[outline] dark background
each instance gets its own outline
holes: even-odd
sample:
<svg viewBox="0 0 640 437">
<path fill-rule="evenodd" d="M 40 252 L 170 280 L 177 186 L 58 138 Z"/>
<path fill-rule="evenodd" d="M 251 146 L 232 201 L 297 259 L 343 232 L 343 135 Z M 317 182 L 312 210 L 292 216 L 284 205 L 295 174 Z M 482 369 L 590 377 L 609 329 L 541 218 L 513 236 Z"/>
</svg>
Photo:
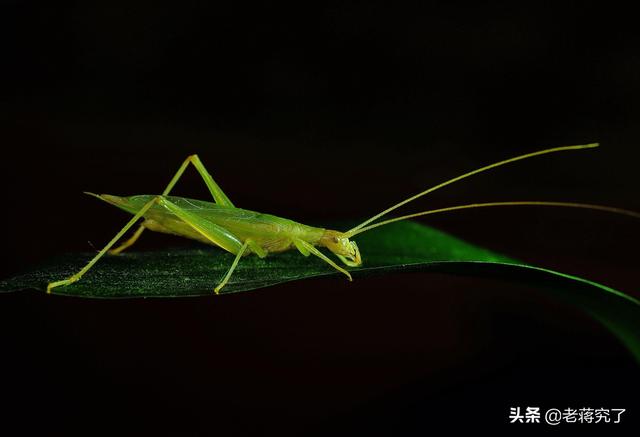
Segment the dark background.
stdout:
<svg viewBox="0 0 640 437">
<path fill-rule="evenodd" d="M 537 158 L 449 187 L 411 206 L 410 211 L 473 201 L 544 199 L 603 203 L 637 210 L 640 68 L 636 17 L 630 10 L 591 8 L 579 2 L 547 5 L 537 1 L 464 7 L 456 2 L 391 7 L 381 2 L 286 6 L 207 2 L 158 6 L 156 2 L 0 2 L 2 52 L 2 171 L 4 234 L 2 278 L 55 255 L 71 251 L 90 251 L 108 241 L 127 217 L 81 194 L 85 190 L 124 195 L 160 192 L 186 155 L 196 152 L 236 205 L 315 223 L 369 215 L 419 190 L 470 169 L 517 154 L 553 146 L 601 141 L 602 149 Z M 12 435 L 38 430 L 43 434 L 294 435 L 426 435 L 439 427 L 547 431 L 547 425 L 507 425 L 510 406 L 628 408 L 622 421 L 637 427 L 638 366 L 617 340 L 583 313 L 520 283 L 432 274 L 396 274 L 349 283 L 336 279 L 306 281 L 219 298 L 107 301 L 83 300 L 24 292 L 0 296 L 2 391 L 1 434 Z M 526 208 L 472 211 L 434 217 L 428 223 L 472 242 L 541 265 L 596 280 L 637 296 L 638 226 L 632 219 L 583 211 Z M 195 172 L 188 173 L 174 193 L 204 198 L 208 194 Z M 145 234 L 138 250 L 184 244 L 166 236 Z M 615 425 L 564 425 L 564 431 L 612 431 L 624 429 Z"/>
</svg>

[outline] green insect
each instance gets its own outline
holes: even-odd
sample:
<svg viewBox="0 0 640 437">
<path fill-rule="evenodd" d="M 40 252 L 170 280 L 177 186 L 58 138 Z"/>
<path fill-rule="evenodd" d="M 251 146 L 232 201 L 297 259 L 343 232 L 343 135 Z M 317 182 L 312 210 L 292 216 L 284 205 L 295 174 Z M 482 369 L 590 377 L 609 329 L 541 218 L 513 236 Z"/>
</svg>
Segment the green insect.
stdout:
<svg viewBox="0 0 640 437">
<path fill-rule="evenodd" d="M 351 238 L 359 234 L 390 223 L 426 215 L 464 209 L 484 207 L 529 205 L 573 207 L 606 211 L 640 218 L 640 213 L 607 206 L 580 203 L 539 201 L 494 202 L 469 204 L 425 211 L 373 223 L 390 212 L 433 191 L 476 174 L 507 164 L 537 156 L 556 152 L 594 148 L 599 144 L 593 144 L 558 147 L 521 155 L 485 166 L 441 183 L 404 200 L 375 215 L 357 226 L 345 232 L 309 226 L 288 219 L 235 207 L 231 201 L 209 174 L 197 155 L 191 155 L 182 164 L 161 195 L 141 195 L 125 197 L 87 193 L 130 213 L 134 216 L 96 256 L 77 273 L 66 279 L 49 283 L 47 289 L 48 294 L 53 288 L 71 284 L 77 281 L 106 253 L 117 254 L 134 244 L 145 229 L 181 236 L 217 246 L 236 256 L 228 271 L 214 290 L 216 294 L 227 284 L 241 257 L 252 254 L 263 258 L 270 254 L 296 249 L 304 256 L 315 255 L 352 280 L 351 274 L 317 248 L 324 247 L 334 254 L 346 267 L 359 267 L 363 261 L 357 245 Z M 203 179 L 215 202 L 207 202 L 168 195 L 191 162 Z M 117 248 L 110 250 L 141 217 L 143 222 L 133 235 Z"/>
</svg>

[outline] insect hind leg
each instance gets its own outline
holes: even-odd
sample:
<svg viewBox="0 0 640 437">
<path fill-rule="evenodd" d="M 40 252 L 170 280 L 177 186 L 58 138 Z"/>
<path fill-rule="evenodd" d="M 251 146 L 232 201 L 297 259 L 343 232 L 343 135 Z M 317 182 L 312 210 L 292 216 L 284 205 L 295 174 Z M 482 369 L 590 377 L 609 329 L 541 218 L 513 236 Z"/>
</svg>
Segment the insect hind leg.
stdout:
<svg viewBox="0 0 640 437">
<path fill-rule="evenodd" d="M 213 197 L 215 202 L 219 205 L 233 207 L 234 205 L 215 181 L 206 169 L 198 156 L 194 154 L 187 157 L 183 162 L 161 195 L 167 197 L 182 176 L 190 163 L 192 164 L 201 176 L 203 180 Z M 109 253 L 115 255 L 120 253 L 133 245 L 146 229 L 143 222 L 129 239 L 116 248 L 109 251 Z"/>
<path fill-rule="evenodd" d="M 143 223 L 138 228 L 132 236 L 123 243 L 116 248 L 108 251 L 109 254 L 116 255 L 120 253 L 128 248 L 134 244 L 138 239 L 146 228 Z"/>
<path fill-rule="evenodd" d="M 79 271 L 70 277 L 66 279 L 49 283 L 47 286 L 47 293 L 51 293 L 52 288 L 69 285 L 77 281 L 115 244 L 151 207 L 154 203 L 158 203 L 162 196 L 156 196 L 142 207 L 130 220 L 109 242 L 106 246 Z"/>
</svg>

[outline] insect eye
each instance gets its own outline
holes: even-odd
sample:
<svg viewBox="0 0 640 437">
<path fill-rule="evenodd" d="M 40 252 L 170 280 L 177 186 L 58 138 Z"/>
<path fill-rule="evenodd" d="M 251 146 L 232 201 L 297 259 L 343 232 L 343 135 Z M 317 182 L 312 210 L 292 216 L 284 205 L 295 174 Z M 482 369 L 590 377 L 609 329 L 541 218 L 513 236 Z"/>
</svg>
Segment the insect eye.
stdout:
<svg viewBox="0 0 640 437">
<path fill-rule="evenodd" d="M 339 241 L 340 240 L 336 237 L 333 237 L 333 241 L 334 243 L 338 243 Z"/>
</svg>

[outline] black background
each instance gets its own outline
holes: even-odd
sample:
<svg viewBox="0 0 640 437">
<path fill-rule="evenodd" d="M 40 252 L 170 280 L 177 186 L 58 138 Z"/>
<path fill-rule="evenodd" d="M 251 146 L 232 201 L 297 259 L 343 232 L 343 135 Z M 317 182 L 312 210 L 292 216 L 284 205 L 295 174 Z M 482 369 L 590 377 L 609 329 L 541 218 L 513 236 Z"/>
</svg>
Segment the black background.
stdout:
<svg viewBox="0 0 640 437">
<path fill-rule="evenodd" d="M 160 192 L 185 156 L 196 152 L 236 205 L 315 223 L 368 215 L 441 180 L 509 156 L 558 145 L 601 142 L 602 149 L 539 158 L 483 175 L 433 194 L 407 211 L 474 201 L 542 199 L 584 201 L 640 209 L 637 198 L 640 79 L 640 44 L 632 11 L 565 3 L 521 2 L 463 5 L 453 2 L 391 7 L 383 2 L 289 5 L 200 2 L 160 5 L 155 2 L 2 2 L 0 34 L 2 49 L 2 188 L 4 228 L 3 278 L 59 253 L 92 250 L 109 239 L 127 217 L 81 194 L 85 190 L 123 195 Z M 349 283 L 338 279 L 306 281 L 220 298 L 108 301 L 81 300 L 26 292 L 0 296 L 2 435 L 16 435 L 38 430 L 43 434 L 294 435 L 425 435 L 440 427 L 548 431 L 547 425 L 507 425 L 510 406 L 628 408 L 622 422 L 637 427 L 638 366 L 615 338 L 581 312 L 545 297 L 537 289 L 507 282 L 433 274 L 396 274 Z M 637 296 L 638 226 L 630 219 L 592 212 L 527 208 L 475 211 L 432 217 L 429 224 L 486 247 L 541 265 L 596 280 Z M 194 171 L 184 178 L 174 193 L 205 198 L 207 193 Z M 163 235 L 144 235 L 138 250 L 186 244 Z M 619 425 L 563 425 L 563 431 L 622 431 Z"/>
</svg>

